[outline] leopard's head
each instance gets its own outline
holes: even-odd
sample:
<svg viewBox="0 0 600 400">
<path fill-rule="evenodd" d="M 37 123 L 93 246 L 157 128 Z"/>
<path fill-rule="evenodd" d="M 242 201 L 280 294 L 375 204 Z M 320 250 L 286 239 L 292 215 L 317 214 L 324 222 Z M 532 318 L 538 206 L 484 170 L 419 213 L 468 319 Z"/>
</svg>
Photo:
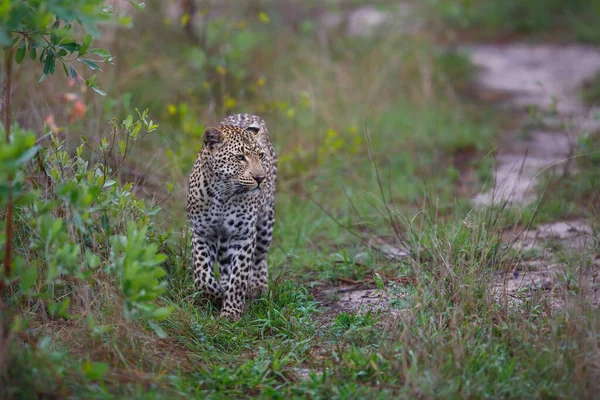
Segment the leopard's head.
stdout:
<svg viewBox="0 0 600 400">
<path fill-rule="evenodd" d="M 257 140 L 255 130 L 232 126 L 221 126 L 217 127 L 208 127 L 204 133 L 204 151 L 207 157 L 208 164 L 215 176 L 234 192 L 243 192 L 262 188 L 262 182 L 266 179 L 265 156 Z"/>
</svg>

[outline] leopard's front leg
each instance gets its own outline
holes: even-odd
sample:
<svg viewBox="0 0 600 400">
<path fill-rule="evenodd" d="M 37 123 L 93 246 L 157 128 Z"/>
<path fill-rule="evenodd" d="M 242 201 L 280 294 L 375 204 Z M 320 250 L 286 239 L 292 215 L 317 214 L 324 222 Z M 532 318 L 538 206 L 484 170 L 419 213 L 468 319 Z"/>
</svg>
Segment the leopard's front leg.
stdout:
<svg viewBox="0 0 600 400">
<path fill-rule="evenodd" d="M 195 288 L 213 300 L 217 301 L 222 299 L 224 294 L 214 275 L 214 266 L 217 254 L 217 245 L 215 241 L 192 230 L 192 248 L 194 271 L 193 270 Z"/>
<path fill-rule="evenodd" d="M 231 255 L 229 269 L 229 277 L 226 288 L 225 296 L 225 300 L 222 307 L 221 316 L 234 320 L 238 320 L 241 316 L 245 305 L 245 299 L 248 289 L 248 282 L 253 260 L 253 254 L 256 242 L 256 230 L 249 236 L 231 238 L 228 245 L 228 251 Z"/>
</svg>

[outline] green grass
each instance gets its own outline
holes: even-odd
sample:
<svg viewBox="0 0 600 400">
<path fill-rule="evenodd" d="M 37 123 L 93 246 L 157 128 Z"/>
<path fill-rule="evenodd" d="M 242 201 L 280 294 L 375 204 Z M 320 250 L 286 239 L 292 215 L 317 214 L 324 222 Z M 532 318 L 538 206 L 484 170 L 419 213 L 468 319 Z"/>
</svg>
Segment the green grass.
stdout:
<svg viewBox="0 0 600 400">
<path fill-rule="evenodd" d="M 223 48 L 208 54 L 236 73 L 219 79 L 209 91 L 200 81 L 214 79 L 200 63 L 200 56 L 177 24 L 164 24 L 163 15 L 152 9 L 123 38 L 143 32 L 144 40 L 135 46 L 125 39 L 115 55 L 132 78 L 111 80 L 114 92 L 123 94 L 110 101 L 95 100 L 97 121 L 82 121 L 69 128 L 72 136 L 93 130 L 107 114 L 148 107 L 161 132 L 132 153 L 131 176 L 152 175 L 140 185 L 141 195 L 160 201 L 168 196 L 165 181 L 175 186 L 157 217 L 152 237 L 165 255 L 168 286 L 158 303 L 174 309 L 159 325 L 167 336 L 160 339 L 146 323 L 125 321 L 112 277 L 98 274 L 87 298 L 75 284 L 66 293 L 91 299 L 87 310 L 98 325 L 92 329 L 81 311 L 72 318 L 50 317 L 35 304 L 20 304 L 22 315 L 33 321 L 10 347 L 11 365 L 0 380 L 2 398 L 34 398 L 39 395 L 82 398 L 319 398 L 326 399 L 393 398 L 592 398 L 599 390 L 597 339 L 600 317 L 583 274 L 594 273 L 588 258 L 566 247 L 557 252 L 565 267 L 554 296 L 567 306 L 556 309 L 542 288 L 518 303 L 497 299 L 497 274 L 511 269 L 529 255 L 509 248 L 501 237 L 509 228 L 581 215 L 581 203 L 598 231 L 597 159 L 581 158 L 577 178 L 551 182 L 551 194 L 540 203 L 521 209 L 472 209 L 468 195 L 458 190 L 460 184 L 473 193 L 490 184 L 493 168 L 489 155 L 501 133 L 502 114 L 482 104 L 474 104 L 459 95 L 474 71 L 466 58 L 444 50 L 424 35 L 360 39 L 330 36 L 326 46 L 315 36 L 295 31 L 279 21 L 281 9 L 272 5 L 270 25 L 249 20 L 247 34 L 256 36 L 234 47 L 237 51 L 221 60 Z M 190 270 L 191 260 L 185 215 L 186 178 L 201 143 L 201 131 L 228 112 L 258 112 L 266 118 L 280 158 L 274 241 L 269 254 L 271 281 L 268 295 L 252 302 L 240 322 L 220 320 L 216 307 L 195 297 Z M 370 282 L 375 273 L 382 277 L 395 313 L 327 309 L 316 302 L 341 279 Z M 554 29 L 546 20 L 551 14 L 532 9 L 535 19 L 501 20 L 515 12 L 516 3 L 473 5 L 473 21 L 492 27 L 494 32 Z M 395 236 L 396 231 L 406 239 L 411 257 L 401 261 L 390 260 L 367 244 L 374 236 Z M 109 366 L 103 378 L 89 379 L 84 360 Z M 590 152 L 591 141 L 582 142 L 582 152 Z M 223 93 L 237 101 L 226 106 Z M 458 2 L 443 1 L 450 9 Z M 475 178 L 463 184 L 465 174 Z"/>
<path fill-rule="evenodd" d="M 587 43 L 600 43 L 600 30 L 594 20 L 600 11 L 598 2 L 582 0 L 526 0 L 522 1 L 514 0 L 503 1 L 497 0 L 484 0 L 475 2 L 459 0 L 430 0 L 429 4 L 430 10 L 448 24 L 457 28 L 474 30 L 481 38 L 490 39 L 508 37 L 520 37 L 526 40 L 537 39 L 552 41 L 575 41 Z"/>
</svg>

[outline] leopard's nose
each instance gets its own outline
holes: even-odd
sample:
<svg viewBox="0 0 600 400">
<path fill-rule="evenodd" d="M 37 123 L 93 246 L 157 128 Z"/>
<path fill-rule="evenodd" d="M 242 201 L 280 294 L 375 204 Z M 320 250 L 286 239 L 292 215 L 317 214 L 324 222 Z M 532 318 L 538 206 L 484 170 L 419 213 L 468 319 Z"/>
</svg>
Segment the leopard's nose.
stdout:
<svg viewBox="0 0 600 400">
<path fill-rule="evenodd" d="M 264 175 L 260 176 L 253 176 L 253 178 L 257 183 L 259 186 L 261 182 L 264 181 L 265 177 Z"/>
</svg>

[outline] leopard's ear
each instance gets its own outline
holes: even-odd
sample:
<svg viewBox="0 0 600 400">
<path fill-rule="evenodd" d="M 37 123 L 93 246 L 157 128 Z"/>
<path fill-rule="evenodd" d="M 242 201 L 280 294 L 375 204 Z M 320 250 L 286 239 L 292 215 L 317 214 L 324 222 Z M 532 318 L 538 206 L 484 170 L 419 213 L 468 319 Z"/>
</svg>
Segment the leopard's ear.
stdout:
<svg viewBox="0 0 600 400">
<path fill-rule="evenodd" d="M 261 126 L 254 126 L 252 125 L 245 128 L 245 129 L 255 135 L 259 133 L 261 128 L 259 127 Z"/>
<path fill-rule="evenodd" d="M 225 136 L 221 130 L 215 127 L 207 127 L 204 132 L 204 143 L 209 146 L 213 146 L 219 144 L 223 142 L 225 138 Z"/>
</svg>

